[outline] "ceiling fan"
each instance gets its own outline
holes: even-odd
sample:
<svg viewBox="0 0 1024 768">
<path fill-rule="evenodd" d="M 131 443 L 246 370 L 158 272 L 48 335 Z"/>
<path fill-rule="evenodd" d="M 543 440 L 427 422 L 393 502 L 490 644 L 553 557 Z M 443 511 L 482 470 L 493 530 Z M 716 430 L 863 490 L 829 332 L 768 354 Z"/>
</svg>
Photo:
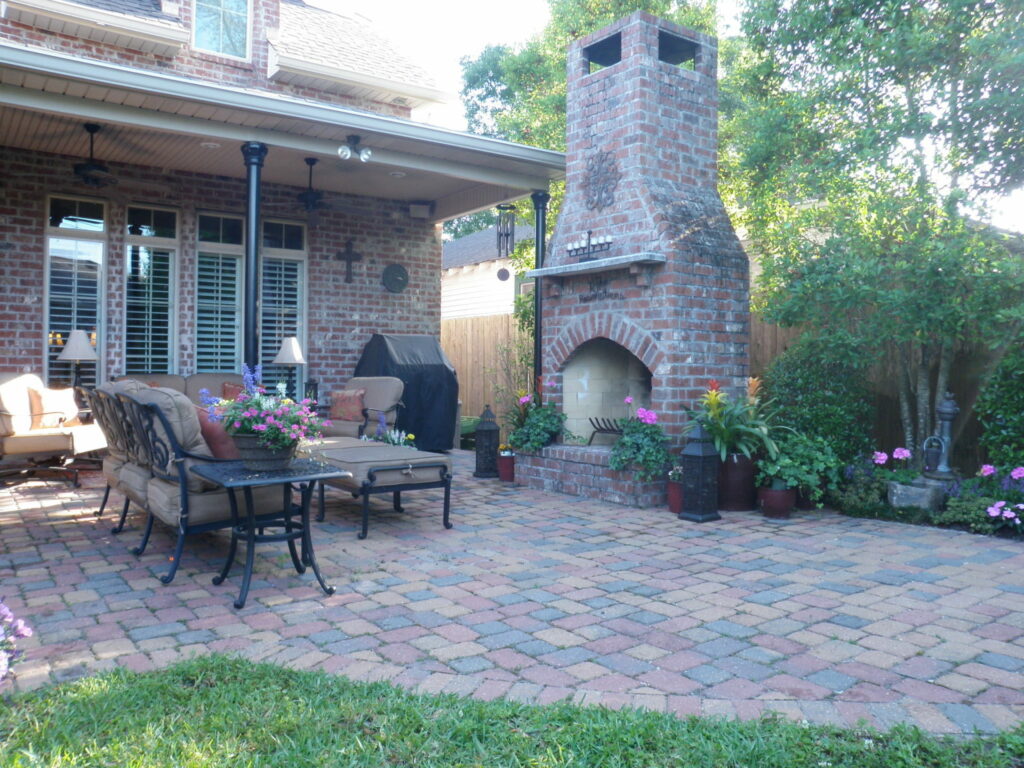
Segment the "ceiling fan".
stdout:
<svg viewBox="0 0 1024 768">
<path fill-rule="evenodd" d="M 324 191 L 315 189 L 313 185 L 313 176 L 314 168 L 318 162 L 318 158 L 312 157 L 305 157 L 304 161 L 308 168 L 307 188 L 296 195 L 296 199 L 299 204 L 299 208 L 308 214 L 310 227 L 316 227 L 319 223 L 321 211 L 329 210 L 341 212 L 351 216 L 373 216 L 372 212 L 328 198 Z"/>
<path fill-rule="evenodd" d="M 87 186 L 98 188 L 116 184 L 117 180 L 109 171 L 107 166 L 95 160 L 94 153 L 94 143 L 96 134 L 102 129 L 100 125 L 93 123 L 86 123 L 82 126 L 89 136 L 89 161 L 75 164 L 73 168 L 75 175 Z"/>
</svg>

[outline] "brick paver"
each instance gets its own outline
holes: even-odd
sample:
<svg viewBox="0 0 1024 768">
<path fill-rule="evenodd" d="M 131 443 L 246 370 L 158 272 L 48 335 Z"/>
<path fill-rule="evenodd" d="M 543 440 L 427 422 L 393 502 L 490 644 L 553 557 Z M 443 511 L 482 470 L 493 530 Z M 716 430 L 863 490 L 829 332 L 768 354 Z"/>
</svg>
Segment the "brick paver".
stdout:
<svg viewBox="0 0 1024 768">
<path fill-rule="evenodd" d="M 284 549 L 261 545 L 247 607 L 237 612 L 231 605 L 239 587 L 237 571 L 219 588 L 211 584 L 226 548 L 223 532 L 191 540 L 174 583 L 160 584 L 172 543 L 171 531 L 157 523 L 147 554 L 138 559 L 129 552 L 141 533 L 142 515 L 132 515 L 122 536 L 110 535 L 111 515 L 93 517 L 103 483 L 94 472 L 85 472 L 82 490 L 36 480 L 0 488 L 0 596 L 36 629 L 14 684 L 25 689 L 121 666 L 139 671 L 158 668 L 190 655 L 218 651 L 366 680 L 386 680 L 411 690 L 545 703 L 561 701 L 755 719 L 769 709 L 807 722 L 886 727 L 905 721 L 942 734 L 990 731 L 1024 722 L 1024 543 L 826 513 L 801 511 L 791 521 L 768 521 L 753 513 L 724 513 L 721 521 L 703 525 L 683 523 L 662 509 L 639 510 L 471 478 L 472 455 L 454 451 L 453 531 L 440 527 L 440 492 L 408 493 L 404 513 L 394 513 L 385 499 L 375 499 L 369 539 L 358 541 L 358 507 L 351 501 L 330 493 L 327 517 L 314 531 L 320 567 L 338 592 L 324 596 L 309 573 L 296 574 Z"/>
</svg>

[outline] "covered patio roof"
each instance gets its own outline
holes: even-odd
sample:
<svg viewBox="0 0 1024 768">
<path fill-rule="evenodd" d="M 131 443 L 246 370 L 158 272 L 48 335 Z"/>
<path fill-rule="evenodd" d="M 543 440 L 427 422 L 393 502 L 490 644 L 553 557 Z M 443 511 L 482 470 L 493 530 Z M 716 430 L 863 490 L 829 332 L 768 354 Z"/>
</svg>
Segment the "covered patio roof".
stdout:
<svg viewBox="0 0 1024 768">
<path fill-rule="evenodd" d="M 269 149 L 263 172 L 263 182 L 302 187 L 307 182 L 304 156 L 320 158 L 314 182 L 319 190 L 430 205 L 430 220 L 444 220 L 519 198 L 565 176 L 565 159 L 563 154 L 274 92 L 221 85 L 0 42 L 0 144 L 27 150 L 85 157 L 89 148 L 81 123 L 89 120 L 105 126 L 95 145 L 97 160 L 245 179 L 245 171 L 238 145 L 250 141 L 265 143 Z M 354 133 L 373 153 L 370 163 L 338 159 L 337 150 Z"/>
</svg>

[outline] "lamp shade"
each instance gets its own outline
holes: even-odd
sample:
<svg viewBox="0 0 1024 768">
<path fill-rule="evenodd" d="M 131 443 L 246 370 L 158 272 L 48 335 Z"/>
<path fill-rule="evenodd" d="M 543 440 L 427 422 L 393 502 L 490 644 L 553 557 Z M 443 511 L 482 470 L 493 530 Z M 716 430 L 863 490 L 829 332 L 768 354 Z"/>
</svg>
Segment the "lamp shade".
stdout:
<svg viewBox="0 0 1024 768">
<path fill-rule="evenodd" d="M 86 332 L 80 329 L 76 329 L 71 331 L 68 341 L 64 346 L 57 359 L 60 361 L 94 361 L 98 359 L 96 352 L 92 345 Z"/>
<path fill-rule="evenodd" d="M 302 351 L 297 338 L 293 336 L 283 339 L 281 346 L 276 356 L 273 361 L 273 364 L 282 365 L 302 365 L 306 364 Z"/>
</svg>

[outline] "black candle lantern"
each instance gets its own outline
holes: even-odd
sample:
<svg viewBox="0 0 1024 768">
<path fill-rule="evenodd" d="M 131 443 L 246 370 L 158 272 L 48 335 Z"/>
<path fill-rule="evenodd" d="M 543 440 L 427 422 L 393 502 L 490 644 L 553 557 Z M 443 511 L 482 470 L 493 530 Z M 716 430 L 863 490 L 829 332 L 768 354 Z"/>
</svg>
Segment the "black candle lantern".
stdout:
<svg viewBox="0 0 1024 768">
<path fill-rule="evenodd" d="M 485 409 L 481 415 L 475 431 L 475 444 L 476 466 L 473 476 L 480 478 L 493 478 L 498 477 L 497 464 L 499 441 L 499 427 L 496 422 L 494 413 L 490 409 L 489 405 L 485 405 Z"/>
<path fill-rule="evenodd" d="M 683 469 L 683 506 L 678 519 L 699 523 L 719 520 L 717 483 L 719 456 L 708 434 L 701 425 L 697 424 L 681 454 L 680 463 Z"/>
</svg>

